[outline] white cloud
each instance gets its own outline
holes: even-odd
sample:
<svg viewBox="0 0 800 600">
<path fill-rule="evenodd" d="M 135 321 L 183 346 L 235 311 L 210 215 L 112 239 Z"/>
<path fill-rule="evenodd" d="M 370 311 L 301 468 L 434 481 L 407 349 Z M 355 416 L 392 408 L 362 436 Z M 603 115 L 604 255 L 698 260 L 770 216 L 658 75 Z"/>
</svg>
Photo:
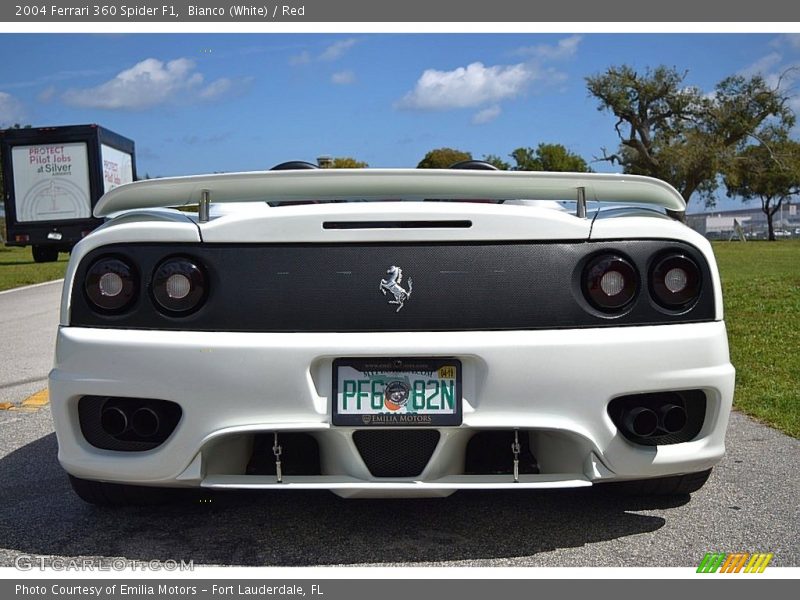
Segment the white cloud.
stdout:
<svg viewBox="0 0 800 600">
<path fill-rule="evenodd" d="M 332 83 L 339 85 L 346 85 L 354 83 L 356 78 L 354 72 L 350 70 L 344 70 L 346 71 L 337 72 L 332 74 L 331 79 Z"/>
<path fill-rule="evenodd" d="M 233 86 L 233 82 L 227 78 L 220 78 L 210 84 L 199 93 L 200 97 L 206 100 L 210 100 L 218 97 L 230 91 Z"/>
<path fill-rule="evenodd" d="M 800 33 L 790 33 L 783 36 L 784 40 L 794 49 L 800 49 Z"/>
<path fill-rule="evenodd" d="M 424 71 L 413 90 L 405 95 L 397 104 L 398 108 L 426 110 L 443 110 L 457 108 L 477 107 L 481 105 L 515 97 L 521 93 L 531 78 L 532 72 L 523 64 L 504 66 L 500 65 L 488 67 L 477 61 L 465 67 L 460 67 L 450 71 L 440 71 L 432 68 Z"/>
<path fill-rule="evenodd" d="M 473 116 L 473 123 L 479 124 L 488 122 L 501 114 L 500 102 L 513 99 L 525 93 L 531 83 L 536 82 L 538 87 L 558 85 L 568 79 L 565 73 L 548 64 L 552 62 L 564 60 L 575 56 L 583 36 L 575 35 L 560 40 L 554 45 L 540 45 L 517 49 L 514 54 L 525 56 L 526 60 L 515 64 L 486 66 L 480 61 L 448 71 L 426 69 L 416 82 L 415 87 L 395 103 L 395 108 L 417 110 L 444 110 L 481 107 L 485 108 Z"/>
<path fill-rule="evenodd" d="M 299 66 L 308 64 L 316 61 L 329 62 L 335 61 L 343 57 L 343 55 L 359 41 L 355 38 L 346 38 L 348 39 L 339 40 L 330 44 L 319 54 L 314 57 L 308 50 L 304 50 L 298 54 L 290 57 L 289 62 L 290 66 Z"/>
<path fill-rule="evenodd" d="M 22 122 L 25 118 L 26 114 L 22 103 L 15 97 L 5 92 L 0 92 L 0 126 L 7 126 Z"/>
<path fill-rule="evenodd" d="M 350 38 L 337 41 L 328 46 L 319 56 L 319 60 L 326 61 L 332 61 L 337 60 L 343 56 L 347 51 L 357 43 L 356 38 Z"/>
<path fill-rule="evenodd" d="M 487 123 L 497 118 L 501 114 L 502 110 L 499 105 L 493 105 L 476 113 L 472 118 L 472 123 L 478 125 Z"/>
<path fill-rule="evenodd" d="M 91 108 L 129 110 L 141 110 L 162 104 L 198 99 L 207 100 L 213 99 L 230 90 L 234 82 L 223 77 L 204 86 L 204 76 L 196 70 L 196 65 L 191 59 L 181 58 L 166 62 L 153 58 L 148 58 L 121 72 L 112 79 L 95 87 L 69 90 L 62 95 L 64 101 L 73 106 Z"/>
<path fill-rule="evenodd" d="M 779 88 L 781 92 L 789 96 L 788 106 L 796 113 L 800 108 L 800 98 L 797 94 L 797 86 L 800 81 L 800 63 L 791 59 L 787 60 L 783 53 L 777 52 L 772 52 L 740 70 L 738 74 L 747 77 L 758 75 L 762 76 L 768 86 L 775 88 Z"/>
<path fill-rule="evenodd" d="M 783 34 L 777 37 L 771 41 L 770 46 L 777 47 L 788 46 L 794 49 L 800 49 L 800 33 L 786 33 L 788 34 Z"/>
<path fill-rule="evenodd" d="M 0 87 L 6 89 L 15 89 L 38 86 L 68 80 L 73 80 L 77 78 L 101 76 L 109 72 L 106 70 L 85 69 L 83 70 L 63 70 L 33 79 L 11 82 L 4 82 L 0 83 Z"/>
<path fill-rule="evenodd" d="M 780 91 L 788 97 L 787 105 L 795 114 L 800 113 L 800 96 L 797 91 L 800 80 L 800 63 L 795 58 L 787 57 L 786 54 L 792 54 L 792 50 L 800 48 L 800 34 L 785 34 L 775 38 L 770 45 L 778 49 L 760 58 L 751 64 L 739 70 L 738 74 L 748 78 L 757 75 L 762 76 L 767 85 Z M 800 129 L 800 123 L 792 129 L 796 134 Z M 791 46 L 787 53 L 786 46 Z"/>
<path fill-rule="evenodd" d="M 304 51 L 299 54 L 291 57 L 290 56 L 289 63 L 292 66 L 297 66 L 306 64 L 310 63 L 312 59 L 310 54 L 308 51 Z"/>
<path fill-rule="evenodd" d="M 783 58 L 781 54 L 777 52 L 773 52 L 760 58 L 753 63 L 740 70 L 738 73 L 746 77 L 751 77 L 755 75 L 761 75 L 766 77 L 772 70 L 782 62 Z"/>
<path fill-rule="evenodd" d="M 224 131 L 218 133 L 202 136 L 195 135 L 185 136 L 179 141 L 187 145 L 200 145 L 217 144 L 227 140 L 232 136 L 232 131 Z"/>
<path fill-rule="evenodd" d="M 40 102 L 47 103 L 53 99 L 56 94 L 56 86 L 48 86 L 41 91 L 37 96 L 37 98 Z"/>
<path fill-rule="evenodd" d="M 524 56 L 528 56 L 541 61 L 551 61 L 564 60 L 572 57 L 576 54 L 578 47 L 584 37 L 580 35 L 574 35 L 569 37 L 559 40 L 555 46 L 541 44 L 517 49 L 514 54 Z"/>
</svg>

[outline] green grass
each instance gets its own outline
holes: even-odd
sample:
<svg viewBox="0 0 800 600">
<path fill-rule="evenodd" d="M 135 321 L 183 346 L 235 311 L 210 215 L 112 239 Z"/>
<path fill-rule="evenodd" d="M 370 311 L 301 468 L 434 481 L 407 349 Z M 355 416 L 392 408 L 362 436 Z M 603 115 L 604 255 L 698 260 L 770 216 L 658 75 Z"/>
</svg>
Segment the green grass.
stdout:
<svg viewBox="0 0 800 600">
<path fill-rule="evenodd" d="M 0 291 L 31 284 L 61 279 L 67 269 L 68 254 L 64 252 L 58 255 L 58 262 L 50 263 L 39 263 L 33 262 L 30 246 L 26 248 L 9 247 L 4 244 L 0 243 Z M 6 240 L 6 220 L 0 216 L 0 232 Z"/>
<path fill-rule="evenodd" d="M 22 286 L 54 280 L 64 276 L 68 259 L 68 253 L 60 253 L 58 262 L 50 263 L 34 263 L 30 247 L 10 247 L 0 244 L 0 291 Z M 0 218 L 0 230 L 5 238 L 5 226 L 4 219 Z"/>
<path fill-rule="evenodd" d="M 774 242 L 723 242 L 713 243 L 722 279 L 726 321 L 732 361 L 737 370 L 734 404 L 736 408 L 796 438 L 800 438 L 800 240 Z"/>
<path fill-rule="evenodd" d="M 0 246 L 0 291 L 22 286 L 59 279 L 64 276 L 69 256 L 67 253 L 60 253 L 58 262 L 48 263 L 34 263 L 30 247 L 22 248 Z"/>
</svg>

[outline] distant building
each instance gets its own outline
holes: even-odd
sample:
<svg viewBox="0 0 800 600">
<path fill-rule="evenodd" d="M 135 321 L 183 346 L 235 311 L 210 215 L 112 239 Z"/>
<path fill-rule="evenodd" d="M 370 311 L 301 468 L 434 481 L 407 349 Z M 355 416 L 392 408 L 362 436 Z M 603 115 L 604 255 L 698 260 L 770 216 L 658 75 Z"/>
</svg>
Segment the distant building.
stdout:
<svg viewBox="0 0 800 600">
<path fill-rule="evenodd" d="M 736 236 L 735 222 L 740 225 L 746 237 L 753 239 L 766 239 L 768 235 L 768 228 L 766 215 L 761 211 L 760 207 L 751 207 L 728 211 L 713 211 L 702 213 L 687 214 L 687 224 L 693 229 L 710 239 L 729 239 Z M 773 226 L 777 237 L 800 237 L 800 202 L 785 202 L 773 218 Z"/>
</svg>

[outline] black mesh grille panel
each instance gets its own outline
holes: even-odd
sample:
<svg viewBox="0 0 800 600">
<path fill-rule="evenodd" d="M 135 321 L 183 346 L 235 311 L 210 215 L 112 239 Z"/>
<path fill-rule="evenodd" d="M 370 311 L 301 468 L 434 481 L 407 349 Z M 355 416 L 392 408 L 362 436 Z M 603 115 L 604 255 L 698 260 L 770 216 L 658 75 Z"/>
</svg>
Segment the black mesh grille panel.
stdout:
<svg viewBox="0 0 800 600">
<path fill-rule="evenodd" d="M 513 330 L 637 325 L 704 321 L 714 319 L 713 288 L 710 273 L 701 253 L 685 243 L 664 241 L 640 240 L 615 242 L 503 243 L 330 244 L 276 245 L 185 244 L 177 245 L 136 244 L 107 246 L 87 254 L 76 272 L 70 321 L 76 326 L 180 330 L 292 332 Z M 670 315 L 652 303 L 642 281 L 639 295 L 622 314 L 604 315 L 587 304 L 579 285 L 583 265 L 599 252 L 616 252 L 628 258 L 642 279 L 646 277 L 653 257 L 668 248 L 690 255 L 701 268 L 704 284 L 699 300 L 689 311 Z M 152 272 L 161 261 L 175 254 L 188 257 L 202 265 L 208 276 L 208 296 L 204 305 L 191 315 L 179 317 L 161 314 L 155 307 L 150 294 Z M 110 254 L 126 259 L 141 272 L 141 292 L 125 314 L 105 315 L 93 311 L 83 290 L 86 268 L 101 256 Z M 386 272 L 393 266 L 402 269 L 402 279 Z"/>
<path fill-rule="evenodd" d="M 438 443 L 440 435 L 436 430 L 360 430 L 353 433 L 353 440 L 360 454 L 373 477 L 412 477 L 420 475 L 426 466 Z"/>
</svg>

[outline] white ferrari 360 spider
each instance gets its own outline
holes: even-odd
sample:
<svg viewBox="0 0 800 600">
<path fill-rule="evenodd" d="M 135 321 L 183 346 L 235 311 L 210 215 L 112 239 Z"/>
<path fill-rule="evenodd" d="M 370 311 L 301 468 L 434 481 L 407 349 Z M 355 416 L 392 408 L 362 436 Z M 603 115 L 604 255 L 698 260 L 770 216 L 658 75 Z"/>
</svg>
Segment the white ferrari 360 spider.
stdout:
<svg viewBox="0 0 800 600">
<path fill-rule="evenodd" d="M 74 248 L 65 280 L 55 361 L 49 386 L 61 461 L 80 497 L 96 504 L 116 504 L 157 499 L 166 488 L 326 489 L 345 497 L 445 496 L 461 489 L 544 489 L 619 482 L 645 493 L 685 494 L 699 489 L 722 456 L 735 375 L 729 358 L 719 277 L 711 247 L 704 238 L 667 214 L 686 210 L 682 197 L 665 182 L 632 175 L 471 170 L 293 169 L 161 179 L 126 184 L 104 195 L 94 213 L 111 218 Z"/>
</svg>

